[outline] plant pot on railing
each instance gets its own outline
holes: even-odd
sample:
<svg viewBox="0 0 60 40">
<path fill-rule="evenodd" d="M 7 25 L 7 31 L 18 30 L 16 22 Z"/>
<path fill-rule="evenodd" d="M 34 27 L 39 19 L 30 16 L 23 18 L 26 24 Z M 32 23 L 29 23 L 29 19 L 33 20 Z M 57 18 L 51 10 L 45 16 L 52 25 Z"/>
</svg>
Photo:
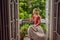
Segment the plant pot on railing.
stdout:
<svg viewBox="0 0 60 40">
<path fill-rule="evenodd" d="M 20 35 L 20 40 L 24 40 L 25 34 L 23 33 L 21 34 Z"/>
<path fill-rule="evenodd" d="M 24 26 L 21 27 L 20 32 L 20 40 L 24 40 L 24 38 L 27 32 L 28 27 L 24 25 Z"/>
</svg>

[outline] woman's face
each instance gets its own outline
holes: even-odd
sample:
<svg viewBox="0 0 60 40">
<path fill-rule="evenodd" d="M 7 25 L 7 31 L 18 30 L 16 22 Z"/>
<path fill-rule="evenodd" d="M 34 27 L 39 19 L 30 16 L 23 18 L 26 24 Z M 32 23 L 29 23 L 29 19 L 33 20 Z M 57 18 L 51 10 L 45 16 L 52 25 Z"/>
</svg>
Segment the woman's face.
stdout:
<svg viewBox="0 0 60 40">
<path fill-rule="evenodd" d="M 38 12 L 34 10 L 33 9 L 33 14 L 37 14 Z"/>
</svg>

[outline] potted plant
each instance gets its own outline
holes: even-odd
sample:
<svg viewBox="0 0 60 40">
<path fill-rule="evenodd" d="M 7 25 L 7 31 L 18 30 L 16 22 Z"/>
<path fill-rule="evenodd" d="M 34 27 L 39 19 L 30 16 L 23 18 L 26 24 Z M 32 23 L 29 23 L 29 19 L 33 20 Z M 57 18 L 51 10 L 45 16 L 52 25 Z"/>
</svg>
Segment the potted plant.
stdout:
<svg viewBox="0 0 60 40">
<path fill-rule="evenodd" d="M 20 40 L 24 40 L 24 38 L 26 34 L 28 29 L 28 25 L 26 24 L 22 26 L 20 30 Z"/>
</svg>

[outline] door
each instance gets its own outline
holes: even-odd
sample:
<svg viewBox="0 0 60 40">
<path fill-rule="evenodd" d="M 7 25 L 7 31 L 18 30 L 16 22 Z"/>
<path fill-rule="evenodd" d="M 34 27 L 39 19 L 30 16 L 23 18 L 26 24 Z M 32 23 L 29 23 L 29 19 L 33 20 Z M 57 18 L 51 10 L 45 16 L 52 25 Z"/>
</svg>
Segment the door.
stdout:
<svg viewBox="0 0 60 40">
<path fill-rule="evenodd" d="M 2 0 L 1 2 L 0 0 L 0 4 L 2 1 L 2 11 L 0 8 L 0 15 L 1 13 L 0 18 L 0 40 L 19 40 L 19 32 L 18 28 L 19 30 L 18 23 L 18 7 L 17 9 L 18 5 L 18 1 L 16 0 Z M 1 4 L 0 7 L 1 9 Z"/>
<path fill-rule="evenodd" d="M 57 25 L 57 31 L 60 36 L 60 1 L 58 4 L 58 14 Z"/>
<path fill-rule="evenodd" d="M 53 17 L 54 21 L 53 32 L 53 40 L 59 40 L 60 38 L 60 1 L 58 0 L 54 0 L 54 9 L 53 7 L 54 11 L 54 16 Z"/>
</svg>

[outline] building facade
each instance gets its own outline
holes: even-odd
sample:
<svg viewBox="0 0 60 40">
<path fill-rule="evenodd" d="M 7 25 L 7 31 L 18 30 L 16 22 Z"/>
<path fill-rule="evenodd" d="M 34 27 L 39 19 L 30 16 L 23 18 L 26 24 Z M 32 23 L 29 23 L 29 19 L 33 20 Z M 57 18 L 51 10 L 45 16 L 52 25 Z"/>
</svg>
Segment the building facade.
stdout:
<svg viewBox="0 0 60 40">
<path fill-rule="evenodd" d="M 18 23 L 19 25 L 18 20 L 18 0 L 1 0 L 0 3 L 0 40 L 20 40 L 19 37 L 20 39 L 19 34 L 19 27 Z M 59 40 L 60 38 L 60 0 L 49 0 L 49 40 Z"/>
</svg>

